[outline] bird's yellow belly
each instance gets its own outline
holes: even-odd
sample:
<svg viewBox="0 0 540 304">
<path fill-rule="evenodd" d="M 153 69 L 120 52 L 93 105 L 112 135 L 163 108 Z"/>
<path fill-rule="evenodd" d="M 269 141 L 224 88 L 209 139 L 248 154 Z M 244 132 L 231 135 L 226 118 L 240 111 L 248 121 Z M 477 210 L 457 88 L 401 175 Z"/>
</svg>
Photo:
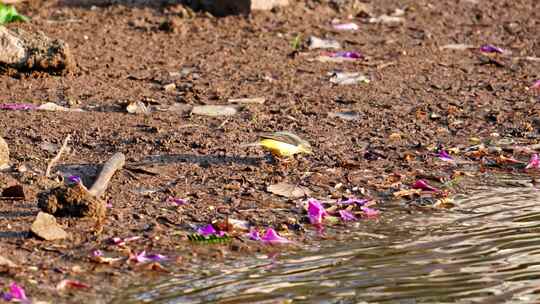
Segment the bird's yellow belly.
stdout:
<svg viewBox="0 0 540 304">
<path fill-rule="evenodd" d="M 260 145 L 264 148 L 269 151 L 273 154 L 280 157 L 288 157 L 292 156 L 297 153 L 299 153 L 299 149 L 297 146 L 282 142 L 271 139 L 264 139 L 260 141 Z"/>
</svg>

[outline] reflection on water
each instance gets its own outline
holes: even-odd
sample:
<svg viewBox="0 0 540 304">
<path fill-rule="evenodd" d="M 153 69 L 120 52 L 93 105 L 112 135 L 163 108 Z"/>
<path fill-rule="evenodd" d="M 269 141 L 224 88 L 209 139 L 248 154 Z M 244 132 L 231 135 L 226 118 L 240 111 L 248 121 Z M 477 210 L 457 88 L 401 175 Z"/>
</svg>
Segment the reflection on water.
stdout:
<svg viewBox="0 0 540 304">
<path fill-rule="evenodd" d="M 530 184 L 522 183 L 517 188 L 509 176 L 498 181 L 505 187 L 487 187 L 474 194 L 456 200 L 458 208 L 448 212 L 410 214 L 402 211 L 386 211 L 377 224 L 361 224 L 356 238 L 353 231 L 348 235 L 350 239 L 363 239 L 356 241 L 325 243 L 318 250 L 287 255 L 274 260 L 263 258 L 232 262 L 232 265 L 216 265 L 204 274 L 190 273 L 169 278 L 154 286 L 136 287 L 118 297 L 118 303 L 150 302 L 155 303 L 201 303 L 208 302 L 231 303 L 372 303 L 456 303 L 540 303 L 540 192 Z M 365 235 L 372 235 L 367 242 Z"/>
</svg>

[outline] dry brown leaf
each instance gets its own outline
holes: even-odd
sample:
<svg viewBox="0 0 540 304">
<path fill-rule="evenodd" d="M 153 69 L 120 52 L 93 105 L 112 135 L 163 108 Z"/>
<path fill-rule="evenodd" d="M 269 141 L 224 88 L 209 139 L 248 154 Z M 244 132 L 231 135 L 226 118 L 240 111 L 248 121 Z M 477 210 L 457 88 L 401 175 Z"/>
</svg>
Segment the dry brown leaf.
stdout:
<svg viewBox="0 0 540 304">
<path fill-rule="evenodd" d="M 311 191 L 308 188 L 301 186 L 288 183 L 279 183 L 277 184 L 271 185 L 267 187 L 267 191 L 271 192 L 271 193 L 289 198 L 300 198 L 311 195 Z"/>
</svg>

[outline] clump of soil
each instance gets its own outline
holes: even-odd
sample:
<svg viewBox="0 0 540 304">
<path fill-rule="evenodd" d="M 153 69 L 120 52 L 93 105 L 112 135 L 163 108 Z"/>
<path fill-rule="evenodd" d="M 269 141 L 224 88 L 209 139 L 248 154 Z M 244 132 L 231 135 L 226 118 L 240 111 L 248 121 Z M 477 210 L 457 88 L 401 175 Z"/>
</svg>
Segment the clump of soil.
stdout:
<svg viewBox="0 0 540 304">
<path fill-rule="evenodd" d="M 105 219 L 106 213 L 106 203 L 102 200 L 88 194 L 88 190 L 80 182 L 71 187 L 60 186 L 46 192 L 41 193 L 38 197 L 38 207 L 45 212 L 58 216 L 90 217 L 101 221 Z"/>
</svg>

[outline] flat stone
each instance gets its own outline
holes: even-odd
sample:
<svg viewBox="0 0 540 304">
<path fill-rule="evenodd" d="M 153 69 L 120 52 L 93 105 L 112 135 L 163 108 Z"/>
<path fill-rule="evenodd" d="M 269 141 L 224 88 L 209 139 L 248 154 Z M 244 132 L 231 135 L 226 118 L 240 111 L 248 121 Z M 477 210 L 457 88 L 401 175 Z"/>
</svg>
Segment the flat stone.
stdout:
<svg viewBox="0 0 540 304">
<path fill-rule="evenodd" d="M 68 233 L 63 230 L 60 225 L 56 222 L 56 218 L 52 215 L 44 212 L 39 212 L 31 227 L 31 231 L 36 235 L 41 238 L 49 241 L 54 240 L 58 240 L 63 239 L 68 237 Z"/>
<path fill-rule="evenodd" d="M 7 167 L 9 163 L 9 149 L 8 145 L 5 140 L 1 137 L 0 138 L 0 168 Z"/>
</svg>

